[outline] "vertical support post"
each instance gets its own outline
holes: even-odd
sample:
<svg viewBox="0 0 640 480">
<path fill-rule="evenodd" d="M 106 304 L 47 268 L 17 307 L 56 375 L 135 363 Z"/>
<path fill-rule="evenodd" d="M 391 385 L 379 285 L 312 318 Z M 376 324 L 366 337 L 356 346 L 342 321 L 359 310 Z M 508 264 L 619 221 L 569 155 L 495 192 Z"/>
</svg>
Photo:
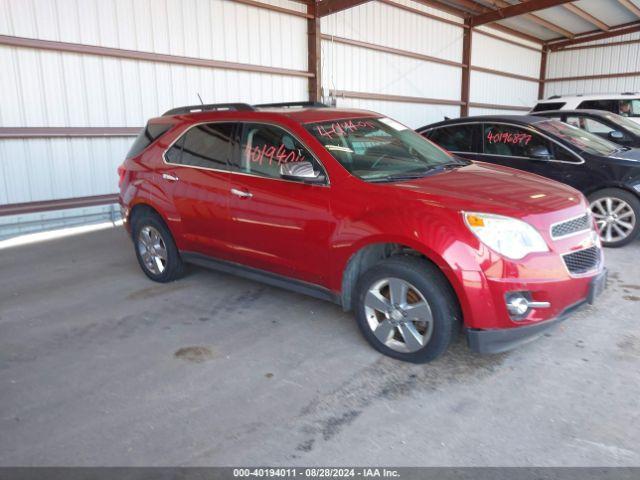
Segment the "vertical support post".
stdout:
<svg viewBox="0 0 640 480">
<path fill-rule="evenodd" d="M 465 117 L 469 115 L 470 85 L 471 60 L 472 40 L 472 31 L 470 19 L 465 19 L 465 27 L 463 33 L 463 39 L 462 62 L 464 66 L 462 67 L 461 96 L 461 117 Z"/>
<path fill-rule="evenodd" d="M 309 78 L 309 101 L 322 101 L 321 57 L 321 21 L 317 11 L 317 5 L 315 0 L 310 0 L 307 5 L 307 12 L 313 17 L 307 19 L 308 41 L 308 69 L 314 76 Z"/>
<path fill-rule="evenodd" d="M 538 99 L 543 99 L 545 92 L 545 86 L 547 63 L 548 52 L 549 50 L 546 44 L 543 48 L 541 56 L 540 73 L 539 78 Z"/>
</svg>

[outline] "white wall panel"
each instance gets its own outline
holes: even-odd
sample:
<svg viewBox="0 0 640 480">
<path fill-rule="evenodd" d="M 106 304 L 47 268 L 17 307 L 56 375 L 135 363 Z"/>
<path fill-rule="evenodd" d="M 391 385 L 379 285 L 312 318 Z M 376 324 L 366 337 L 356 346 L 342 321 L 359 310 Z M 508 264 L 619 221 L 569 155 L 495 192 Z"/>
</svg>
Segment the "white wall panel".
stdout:
<svg viewBox="0 0 640 480">
<path fill-rule="evenodd" d="M 325 91 L 333 89 L 432 98 L 458 100 L 461 86 L 461 68 L 440 64 L 338 43 L 322 41 L 323 63 L 323 84 Z"/>
<path fill-rule="evenodd" d="M 599 79 L 575 81 L 568 81 L 548 83 L 545 87 L 545 98 L 554 95 L 571 95 L 576 94 L 607 93 L 640 92 L 640 76 L 634 76 L 632 77 L 624 77 L 605 79 Z"/>
<path fill-rule="evenodd" d="M 436 105 L 431 105 L 363 99 L 345 98 L 337 98 L 337 107 L 369 110 L 381 113 L 400 122 L 409 127 L 414 129 L 432 123 L 444 120 L 445 117 L 456 118 L 460 116 L 460 107 L 456 106 Z"/>
<path fill-rule="evenodd" d="M 117 167 L 122 161 L 132 142 L 132 138 L 122 137 L 109 138 L 60 138 L 38 139 L 9 139 L 0 141 L 0 203 L 17 203 L 115 193 L 117 187 Z"/>
<path fill-rule="evenodd" d="M 418 15 L 389 5 L 376 2 L 371 2 L 327 16 L 322 19 L 322 32 L 329 35 L 333 35 L 436 57 L 452 61 L 461 62 L 462 50 L 462 28 Z M 411 4 L 414 9 L 417 4 Z"/>
<path fill-rule="evenodd" d="M 510 73 L 538 78 L 540 71 L 540 66 L 541 52 L 536 52 L 524 47 L 517 46 L 480 33 L 474 33 L 472 45 L 472 65 L 488 68 Z"/>
<path fill-rule="evenodd" d="M 197 93 L 206 102 L 263 102 L 308 99 L 308 82 L 307 78 L 180 65 L 24 48 L 0 46 L 0 89 L 3 93 L 0 108 L 0 127 L 137 127 L 174 106 L 199 103 Z M 0 34 L 164 54 L 235 62 L 307 71 L 307 19 L 224 0 L 0 0 Z M 0 203 L 15 203 L 115 193 L 117 189 L 116 167 L 123 159 L 133 137 L 87 138 L 0 140 Z M 68 212 L 49 212 L 41 215 L 2 218 L 0 225 L 16 227 L 16 222 L 68 218 Z M 270 4 L 304 12 L 306 5 L 286 0 L 264 0 Z M 92 214 L 105 208 L 78 210 Z"/>
<path fill-rule="evenodd" d="M 550 56 L 547 73 L 547 78 L 573 76 L 579 76 L 630 72 L 640 70 L 640 44 L 628 44 L 626 45 L 616 45 L 605 47 L 553 52 Z"/>
<path fill-rule="evenodd" d="M 65 53 L 0 46 L 0 68 L 4 73 L 0 78 L 0 87 L 5 94 L 0 105 L 1 126 L 142 126 L 148 118 L 156 116 L 174 106 L 199 103 L 197 92 L 207 102 L 243 101 L 253 103 L 273 101 L 280 101 L 284 98 L 307 99 L 307 78 L 150 62 L 70 53 Z"/>
<path fill-rule="evenodd" d="M 557 78 L 617 73 L 634 72 L 640 71 L 640 43 L 620 45 L 607 45 L 612 42 L 640 39 L 640 33 L 631 34 L 590 43 L 604 46 L 600 48 L 581 49 L 552 52 L 548 56 L 547 78 Z M 610 93 L 618 93 L 628 91 L 640 91 L 640 76 L 634 76 L 598 79 L 552 82 L 545 84 L 545 96 L 568 94 Z"/>
<path fill-rule="evenodd" d="M 341 90 L 414 97 L 459 100 L 461 87 L 461 68 L 406 57 L 401 55 L 386 53 L 325 40 L 322 44 L 322 78 L 325 95 L 330 90 Z M 322 18 L 322 30 L 324 34 L 333 35 L 458 62 L 462 61 L 462 28 L 378 2 L 371 2 Z M 338 98 L 337 105 L 379 111 L 414 128 L 448 117 L 458 117 L 461 112 L 459 106 L 446 106 L 399 102 Z M 396 0 L 400 4 L 457 22 L 462 20 L 445 13 L 409 0 Z"/>
<path fill-rule="evenodd" d="M 534 105 L 537 99 L 538 89 L 538 83 L 515 79 L 482 72 L 472 71 L 470 78 L 470 96 L 471 102 L 496 104 L 514 106 L 525 106 L 530 107 Z"/>
<path fill-rule="evenodd" d="M 539 78 L 541 53 L 485 35 L 479 32 L 473 35 L 471 65 L 535 78 Z M 538 96 L 538 83 L 482 72 L 472 71 L 470 79 L 470 102 L 530 107 L 535 104 Z M 497 36 L 528 46 L 533 46 L 530 42 L 524 41 L 498 31 L 483 28 L 482 30 Z M 502 113 L 502 110 L 490 110 L 486 113 Z M 479 110 L 471 109 L 470 114 Z"/>
<path fill-rule="evenodd" d="M 307 70 L 306 35 L 306 19 L 225 0 L 0 0 L 0 34 L 174 55 L 230 61 L 302 70 Z M 304 6 L 295 2 L 271 1 L 270 3 L 304 12 Z"/>
</svg>

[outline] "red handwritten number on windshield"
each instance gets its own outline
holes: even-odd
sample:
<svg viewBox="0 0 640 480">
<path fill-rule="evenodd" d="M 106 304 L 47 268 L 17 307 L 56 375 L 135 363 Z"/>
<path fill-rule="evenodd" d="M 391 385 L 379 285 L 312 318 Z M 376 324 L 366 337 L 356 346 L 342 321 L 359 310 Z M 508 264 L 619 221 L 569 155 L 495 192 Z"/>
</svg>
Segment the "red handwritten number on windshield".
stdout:
<svg viewBox="0 0 640 480">
<path fill-rule="evenodd" d="M 502 143 L 526 145 L 531 141 L 532 137 L 530 134 L 520 133 L 510 133 L 508 132 L 494 133 L 490 131 L 487 135 L 487 140 L 491 143 Z"/>
<path fill-rule="evenodd" d="M 349 119 L 348 121 L 336 122 L 331 124 L 316 126 L 316 130 L 320 136 L 332 139 L 336 136 L 342 136 L 363 129 L 374 129 L 378 128 L 371 122 L 362 120 L 354 121 Z"/>
</svg>

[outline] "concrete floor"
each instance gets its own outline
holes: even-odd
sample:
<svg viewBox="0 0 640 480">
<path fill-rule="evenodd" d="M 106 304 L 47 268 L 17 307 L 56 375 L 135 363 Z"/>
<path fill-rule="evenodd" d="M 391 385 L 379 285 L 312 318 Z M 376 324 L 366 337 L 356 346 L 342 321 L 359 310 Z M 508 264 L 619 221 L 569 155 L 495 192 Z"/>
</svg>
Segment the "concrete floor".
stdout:
<svg viewBox="0 0 640 480">
<path fill-rule="evenodd" d="M 81 236 L 0 251 L 0 465 L 329 465 L 504 465 L 569 466 L 640 465 L 640 244 L 606 252 L 611 275 L 610 287 L 597 305 L 579 313 L 550 335 L 510 353 L 492 356 L 472 355 L 460 339 L 440 361 L 424 366 L 405 364 L 380 356 L 363 341 L 351 316 L 335 305 L 223 274 L 193 268 L 186 278 L 166 286 L 150 282 L 138 268 L 130 241 L 120 227 Z"/>
</svg>

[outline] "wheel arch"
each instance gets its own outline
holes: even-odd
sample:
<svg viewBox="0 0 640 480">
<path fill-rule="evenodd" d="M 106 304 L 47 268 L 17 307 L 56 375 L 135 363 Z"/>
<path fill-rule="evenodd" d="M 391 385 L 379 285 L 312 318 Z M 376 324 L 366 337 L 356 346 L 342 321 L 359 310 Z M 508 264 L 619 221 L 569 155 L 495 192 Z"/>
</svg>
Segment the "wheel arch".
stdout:
<svg viewBox="0 0 640 480">
<path fill-rule="evenodd" d="M 465 302 L 464 292 L 452 270 L 444 259 L 435 253 L 413 243 L 401 240 L 389 241 L 383 241 L 376 239 L 358 246 L 350 256 L 342 272 L 341 290 L 340 297 L 342 306 L 345 311 L 353 309 L 353 301 L 355 288 L 360 275 L 380 261 L 398 255 L 409 256 L 413 255 L 434 265 L 447 281 L 457 302 L 460 311 L 465 312 L 463 307 Z"/>
<path fill-rule="evenodd" d="M 135 218 L 145 213 L 145 212 L 153 214 L 159 217 L 172 234 L 174 235 L 169 226 L 169 222 L 167 220 L 161 212 L 161 210 L 153 206 L 150 202 L 144 201 L 139 201 L 132 205 L 128 212 L 127 218 L 125 220 L 130 226 L 131 224 L 130 232 L 133 236 L 133 222 Z"/>
<path fill-rule="evenodd" d="M 640 193 L 632 187 L 622 182 L 611 181 L 604 183 L 585 191 L 584 194 L 587 198 L 596 193 L 603 190 L 610 189 L 619 189 L 631 194 L 640 199 Z"/>
</svg>

